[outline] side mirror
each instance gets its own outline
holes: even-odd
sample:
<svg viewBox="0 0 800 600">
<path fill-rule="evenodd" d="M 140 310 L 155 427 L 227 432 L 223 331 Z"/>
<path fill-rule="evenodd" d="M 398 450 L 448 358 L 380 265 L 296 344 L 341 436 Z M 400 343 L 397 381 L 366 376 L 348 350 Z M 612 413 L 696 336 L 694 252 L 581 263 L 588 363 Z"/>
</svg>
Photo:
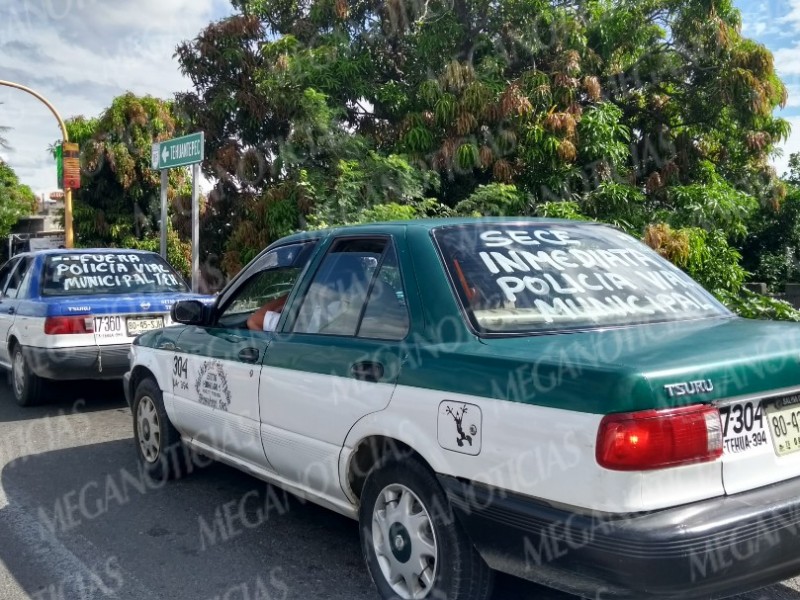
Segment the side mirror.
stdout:
<svg viewBox="0 0 800 600">
<path fill-rule="evenodd" d="M 197 300 L 183 300 L 175 303 L 172 307 L 170 312 L 172 321 L 188 325 L 202 325 L 205 320 L 205 307 L 203 303 Z"/>
</svg>

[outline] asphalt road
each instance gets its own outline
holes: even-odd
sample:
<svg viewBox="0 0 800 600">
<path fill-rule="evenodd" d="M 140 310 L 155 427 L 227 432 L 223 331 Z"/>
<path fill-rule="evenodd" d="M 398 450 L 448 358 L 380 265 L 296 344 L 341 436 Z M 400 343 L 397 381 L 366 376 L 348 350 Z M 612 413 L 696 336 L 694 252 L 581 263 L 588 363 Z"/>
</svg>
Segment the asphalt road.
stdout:
<svg viewBox="0 0 800 600">
<path fill-rule="evenodd" d="M 104 598 L 139 600 L 259 600 L 374 599 L 376 595 L 362 562 L 355 522 L 294 498 L 233 469 L 215 463 L 181 481 L 160 485 L 144 478 L 138 468 L 133 448 L 131 416 L 118 385 L 89 382 L 58 384 L 50 404 L 30 409 L 16 407 L 3 377 L 0 381 L 0 600 L 97 600 Z M 576 600 L 570 596 L 509 577 L 499 577 L 495 600 Z M 740 600 L 800 600 L 799 588 L 794 581 L 736 597 Z"/>
</svg>

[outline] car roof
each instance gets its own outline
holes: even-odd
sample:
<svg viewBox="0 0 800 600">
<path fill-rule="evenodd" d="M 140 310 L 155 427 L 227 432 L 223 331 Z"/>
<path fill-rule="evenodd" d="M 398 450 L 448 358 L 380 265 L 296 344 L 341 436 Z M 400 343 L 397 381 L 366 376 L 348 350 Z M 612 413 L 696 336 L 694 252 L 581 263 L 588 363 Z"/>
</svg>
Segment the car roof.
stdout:
<svg viewBox="0 0 800 600">
<path fill-rule="evenodd" d="M 571 224 L 596 225 L 597 223 L 590 221 L 583 221 L 564 219 L 518 216 L 514 217 L 462 217 L 440 218 L 427 218 L 411 220 L 376 222 L 344 226 L 296 233 L 282 238 L 273 245 L 306 240 L 327 236 L 332 234 L 365 233 L 373 231 L 384 233 L 393 229 L 414 228 L 429 230 L 442 227 L 475 224 L 509 224 L 527 222 L 558 225 Z"/>
<path fill-rule="evenodd" d="M 145 250 L 121 248 L 74 248 L 70 249 L 62 248 L 57 249 L 45 249 L 18 253 L 13 256 L 15 257 L 28 255 L 33 256 L 40 256 L 72 254 L 80 255 L 85 254 L 126 254 L 149 255 L 153 255 L 158 253 Z"/>
</svg>

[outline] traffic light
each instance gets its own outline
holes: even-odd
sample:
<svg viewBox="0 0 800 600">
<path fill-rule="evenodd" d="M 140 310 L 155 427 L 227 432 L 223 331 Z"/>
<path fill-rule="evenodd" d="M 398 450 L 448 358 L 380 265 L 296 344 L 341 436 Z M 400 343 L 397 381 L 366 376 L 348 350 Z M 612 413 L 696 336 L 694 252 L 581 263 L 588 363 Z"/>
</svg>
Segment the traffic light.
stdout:
<svg viewBox="0 0 800 600">
<path fill-rule="evenodd" d="M 63 189 L 80 189 L 80 162 L 79 145 L 76 143 L 63 142 L 62 147 L 62 155 Z"/>
</svg>

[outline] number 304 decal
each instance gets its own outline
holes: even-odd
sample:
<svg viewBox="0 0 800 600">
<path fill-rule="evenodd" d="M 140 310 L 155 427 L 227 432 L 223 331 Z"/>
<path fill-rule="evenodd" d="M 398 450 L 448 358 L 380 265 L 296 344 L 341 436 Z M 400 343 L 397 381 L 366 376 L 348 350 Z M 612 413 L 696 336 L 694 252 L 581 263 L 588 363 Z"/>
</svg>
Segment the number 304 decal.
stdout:
<svg viewBox="0 0 800 600">
<path fill-rule="evenodd" d="M 179 356 L 174 357 L 173 371 L 173 375 L 180 378 L 188 378 L 188 359 L 183 358 Z"/>
<path fill-rule="evenodd" d="M 175 356 L 173 362 L 173 373 L 172 384 L 173 390 L 185 391 L 189 391 L 188 376 L 188 359 L 179 356 Z"/>
</svg>

